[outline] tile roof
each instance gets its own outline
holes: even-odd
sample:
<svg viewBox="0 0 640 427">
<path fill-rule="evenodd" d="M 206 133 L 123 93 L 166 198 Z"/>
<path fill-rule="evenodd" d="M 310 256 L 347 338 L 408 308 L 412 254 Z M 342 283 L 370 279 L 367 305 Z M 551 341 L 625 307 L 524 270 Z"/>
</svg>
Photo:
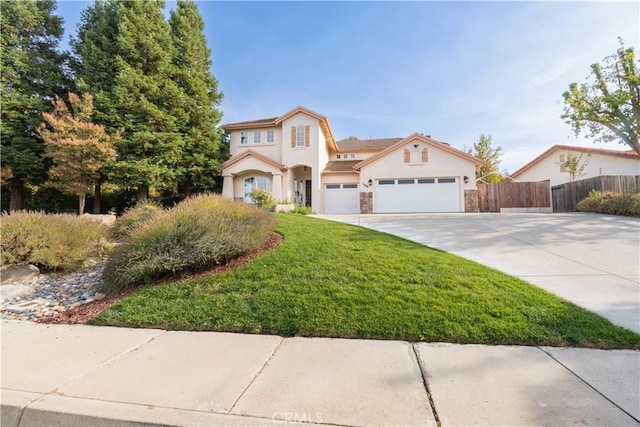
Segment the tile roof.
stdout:
<svg viewBox="0 0 640 427">
<path fill-rule="evenodd" d="M 250 127 L 256 125 L 274 125 L 276 120 L 278 119 L 278 117 L 275 117 L 271 118 L 261 119 L 241 122 L 229 123 L 221 125 L 221 127 L 236 127 L 245 126 Z"/>
<path fill-rule="evenodd" d="M 558 144 L 551 147 L 522 167 L 509 175 L 512 177 L 516 177 L 532 167 L 552 153 L 559 150 L 563 150 L 579 152 L 590 154 L 596 154 L 635 159 L 640 160 L 640 154 L 639 154 L 632 150 L 626 150 L 626 151 L 606 149 L 588 147 L 578 146 L 560 145 Z"/>
<path fill-rule="evenodd" d="M 336 142 L 337 146 L 340 151 L 350 150 L 367 149 L 383 149 L 391 146 L 404 138 L 383 138 L 381 139 L 370 139 L 366 140 L 354 139 L 344 139 Z"/>
<path fill-rule="evenodd" d="M 328 162 L 323 172 L 354 172 L 354 166 L 359 163 L 363 160 L 355 160 L 353 161 L 332 161 Z"/>
</svg>

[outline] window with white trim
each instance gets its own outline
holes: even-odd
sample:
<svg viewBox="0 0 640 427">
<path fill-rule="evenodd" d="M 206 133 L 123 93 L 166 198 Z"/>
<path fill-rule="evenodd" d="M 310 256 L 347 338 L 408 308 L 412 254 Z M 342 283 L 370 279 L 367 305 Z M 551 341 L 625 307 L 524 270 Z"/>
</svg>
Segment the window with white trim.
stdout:
<svg viewBox="0 0 640 427">
<path fill-rule="evenodd" d="M 244 202 L 249 203 L 255 203 L 255 202 L 250 194 L 257 188 L 262 189 L 267 192 L 270 192 L 270 183 L 267 177 L 256 176 L 254 177 L 250 177 L 244 180 Z"/>
<path fill-rule="evenodd" d="M 242 145 L 244 145 L 248 143 L 248 132 L 244 131 L 241 132 L 240 143 Z"/>
<path fill-rule="evenodd" d="M 261 143 L 261 132 L 259 131 L 254 131 L 254 141 L 252 141 L 256 144 Z"/>
<path fill-rule="evenodd" d="M 305 147 L 305 126 L 297 126 L 296 129 L 296 147 Z"/>
<path fill-rule="evenodd" d="M 267 143 L 274 143 L 275 141 L 275 137 L 274 130 L 267 130 Z"/>
</svg>

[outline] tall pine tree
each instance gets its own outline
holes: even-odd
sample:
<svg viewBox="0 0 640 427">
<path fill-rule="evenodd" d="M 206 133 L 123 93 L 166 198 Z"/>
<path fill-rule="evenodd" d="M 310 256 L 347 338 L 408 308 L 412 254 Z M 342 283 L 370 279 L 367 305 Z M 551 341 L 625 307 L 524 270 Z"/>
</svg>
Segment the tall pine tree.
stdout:
<svg viewBox="0 0 640 427">
<path fill-rule="evenodd" d="M 76 35 L 70 40 L 74 56 L 73 67 L 77 81 L 79 92 L 90 92 L 94 98 L 94 112 L 93 121 L 103 126 L 112 134 L 117 133 L 119 123 L 117 107 L 113 100 L 113 89 L 118 71 L 116 62 L 118 51 L 117 39 L 118 35 L 118 3 L 114 0 L 101 0 L 88 7 L 81 12 L 81 20 Z"/>
<path fill-rule="evenodd" d="M 58 51 L 58 46 L 63 34 L 62 19 L 54 13 L 57 3 L 52 0 L 31 1 L 27 0 L 4 0 L 0 4 L 2 31 L 1 43 L 0 94 L 2 107 L 0 111 L 0 136 L 2 148 L 1 154 L 3 167 L 11 189 L 11 194 L 9 210 L 17 210 L 22 208 L 24 184 L 40 184 L 46 177 L 47 166 L 41 157 L 45 146 L 35 130 L 41 121 L 42 113 L 51 110 L 51 101 L 56 94 L 61 95 L 67 91 L 69 82 L 65 77 L 64 68 L 66 55 Z"/>
<path fill-rule="evenodd" d="M 218 92 L 217 81 L 211 72 L 211 51 L 208 47 L 204 32 L 204 22 L 194 2 L 187 0 L 178 0 L 176 9 L 172 11 L 169 19 L 175 50 L 174 64 L 176 81 L 186 96 L 185 110 L 187 115 L 187 121 L 178 124 L 178 129 L 182 134 L 185 143 L 183 153 L 180 159 L 178 173 L 178 189 L 188 195 L 195 191 L 211 190 L 215 185 L 214 176 L 219 175 L 221 162 L 227 159 L 220 159 L 221 131 L 216 127 L 223 114 L 216 108 L 222 100 L 222 94 Z"/>
<path fill-rule="evenodd" d="M 174 69 L 172 62 L 175 56 L 170 28 L 163 15 L 164 1 L 153 1 L 136 0 L 118 3 L 118 15 L 119 31 L 117 39 L 118 51 L 116 59 L 117 73 L 113 90 L 114 100 L 120 115 L 118 125 L 125 129 L 117 146 L 118 158 L 116 164 L 116 175 L 122 184 L 137 187 L 139 201 L 147 198 L 149 186 L 158 188 L 175 186 L 177 178 L 177 168 L 184 144 L 179 125 L 187 120 L 184 107 L 186 103 L 184 94 L 173 79 Z"/>
</svg>

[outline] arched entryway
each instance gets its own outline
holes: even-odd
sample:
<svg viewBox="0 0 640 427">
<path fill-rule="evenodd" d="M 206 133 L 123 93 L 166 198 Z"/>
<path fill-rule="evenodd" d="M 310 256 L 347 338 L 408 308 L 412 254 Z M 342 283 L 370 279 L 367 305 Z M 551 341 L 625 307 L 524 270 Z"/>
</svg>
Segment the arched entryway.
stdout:
<svg viewBox="0 0 640 427">
<path fill-rule="evenodd" d="M 312 168 L 307 165 L 298 165 L 290 169 L 290 186 L 292 193 L 292 203 L 303 206 L 313 207 L 312 198 L 313 194 L 312 175 Z"/>
</svg>

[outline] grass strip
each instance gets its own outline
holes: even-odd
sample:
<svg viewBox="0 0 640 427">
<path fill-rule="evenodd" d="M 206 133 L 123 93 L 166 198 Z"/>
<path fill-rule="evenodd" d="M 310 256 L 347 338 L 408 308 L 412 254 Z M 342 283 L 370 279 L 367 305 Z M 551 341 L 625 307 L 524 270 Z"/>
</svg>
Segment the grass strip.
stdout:
<svg viewBox="0 0 640 427">
<path fill-rule="evenodd" d="M 640 335 L 616 326 L 599 316 L 519 279 L 463 258 L 390 235 L 354 226 L 291 214 L 277 214 L 278 230 L 285 238 L 280 246 L 235 271 L 149 287 L 123 300 L 95 318 L 92 324 L 177 330 L 224 331 L 292 336 L 310 336 L 464 343 L 565 346 L 605 348 L 640 348 Z"/>
</svg>

